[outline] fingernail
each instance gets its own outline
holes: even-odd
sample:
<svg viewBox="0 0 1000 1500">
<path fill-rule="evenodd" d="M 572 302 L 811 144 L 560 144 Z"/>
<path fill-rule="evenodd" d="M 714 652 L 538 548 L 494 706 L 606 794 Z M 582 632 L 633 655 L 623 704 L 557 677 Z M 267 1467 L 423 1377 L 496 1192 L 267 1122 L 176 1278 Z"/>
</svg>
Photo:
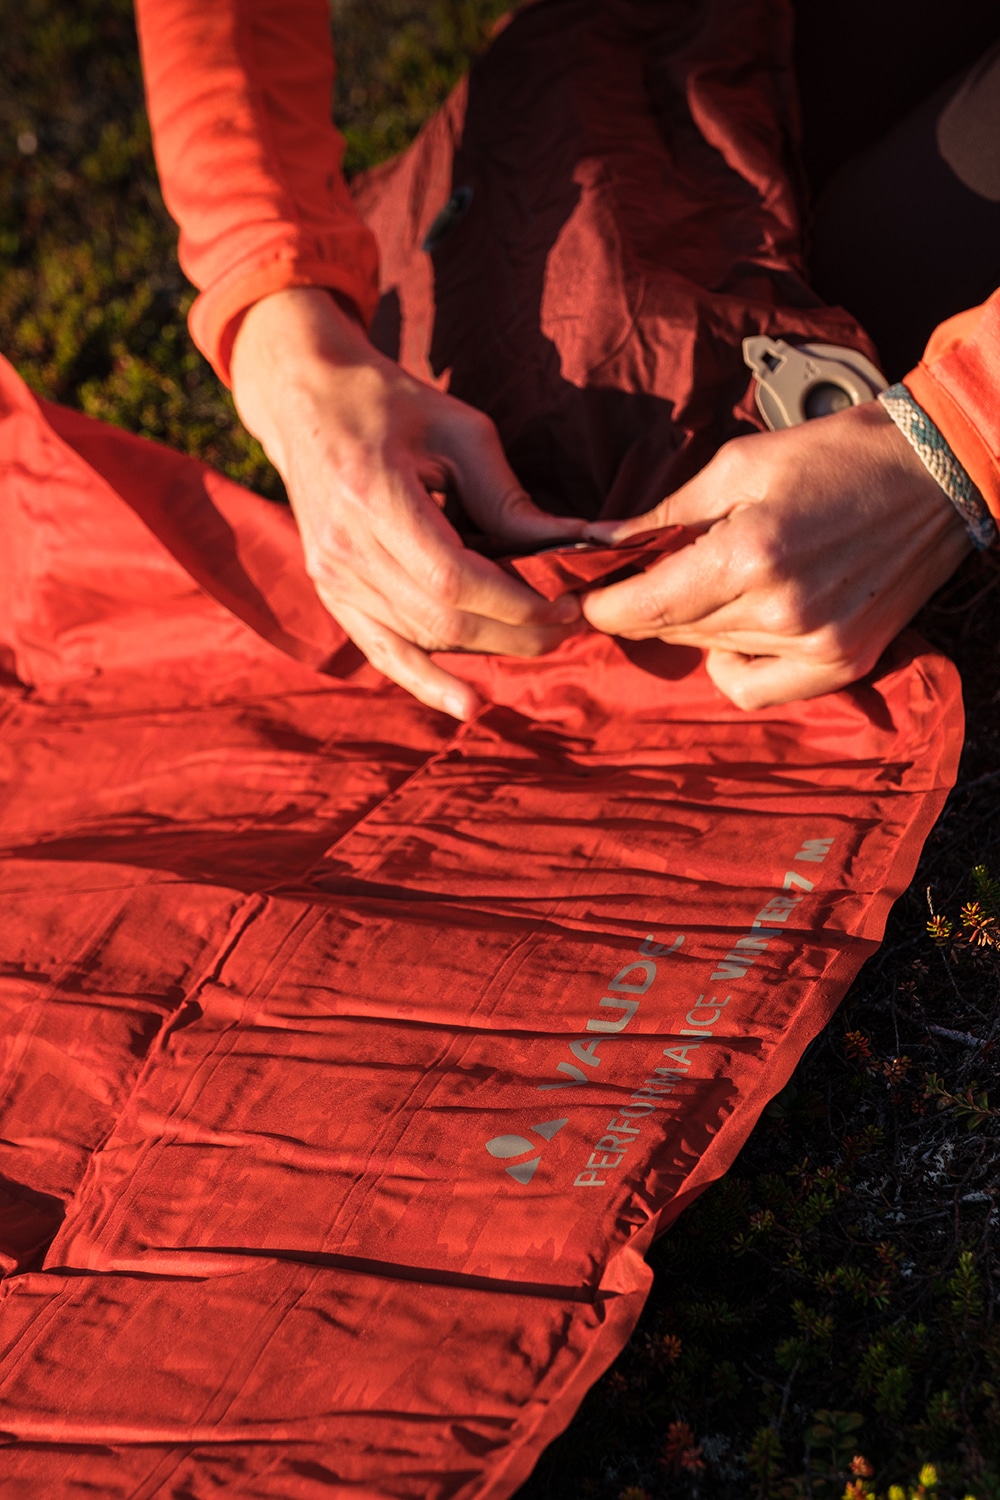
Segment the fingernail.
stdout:
<svg viewBox="0 0 1000 1500">
<path fill-rule="evenodd" d="M 556 620 L 561 623 L 571 623 L 578 619 L 581 612 L 579 602 L 575 595 L 567 594 L 558 599 L 555 603 L 554 611 Z"/>
<path fill-rule="evenodd" d="M 462 721 L 467 720 L 471 715 L 471 711 L 465 697 L 457 692 L 446 694 L 443 700 L 444 710 L 452 716 Z"/>
</svg>

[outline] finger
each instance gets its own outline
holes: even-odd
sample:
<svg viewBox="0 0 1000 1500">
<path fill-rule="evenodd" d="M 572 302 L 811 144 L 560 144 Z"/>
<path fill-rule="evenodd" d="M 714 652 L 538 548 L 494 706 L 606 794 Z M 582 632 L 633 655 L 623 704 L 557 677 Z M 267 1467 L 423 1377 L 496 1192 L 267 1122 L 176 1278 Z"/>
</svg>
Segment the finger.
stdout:
<svg viewBox="0 0 1000 1500">
<path fill-rule="evenodd" d="M 711 679 L 723 694 L 739 708 L 749 711 L 811 698 L 841 689 L 862 674 L 857 668 L 845 663 L 818 664 L 778 657 L 748 657 L 740 653 L 712 649 L 706 656 L 706 669 Z"/>
<path fill-rule="evenodd" d="M 451 460 L 455 481 L 466 510 L 483 531 L 503 542 L 519 546 L 582 539 L 587 523 L 582 517 L 553 516 L 537 507 L 523 488 L 507 462 L 496 428 L 487 417 L 480 422 L 468 421 L 455 424 L 442 434 L 442 449 Z"/>
<path fill-rule="evenodd" d="M 746 485 L 750 471 L 748 462 L 750 445 L 770 435 L 759 434 L 724 445 L 701 471 L 645 514 L 624 520 L 589 522 L 584 533 L 585 539 L 608 544 L 616 544 L 642 532 L 671 525 L 681 525 L 696 529 L 706 527 L 730 514 L 736 505 L 760 497 L 746 494 Z"/>
<path fill-rule="evenodd" d="M 395 574 L 383 597 L 364 585 L 355 583 L 350 600 L 365 613 L 379 620 L 426 650 L 483 652 L 522 657 L 535 657 L 552 651 L 579 626 L 579 605 L 571 623 L 547 624 L 510 624 L 502 620 L 445 605 L 424 590 L 388 557 L 385 561 L 386 571 Z"/>
<path fill-rule="evenodd" d="M 699 623 L 741 596 L 750 559 L 745 549 L 741 549 L 731 523 L 723 520 L 703 536 L 653 564 L 643 572 L 615 584 L 587 592 L 581 601 L 584 616 L 593 627 L 606 633 L 639 639 L 662 634 L 670 627 Z"/>
<path fill-rule="evenodd" d="M 512 626 L 562 628 L 580 620 L 580 604 L 574 595 L 549 602 L 524 583 L 462 546 L 459 537 L 412 474 L 408 488 L 399 474 L 384 475 L 369 513 L 356 518 L 356 525 L 344 535 L 310 526 L 309 513 L 299 503 L 300 524 L 306 545 L 308 571 L 328 608 L 336 615 L 339 605 L 351 605 L 412 637 L 434 638 L 443 647 L 448 634 L 416 628 L 459 611 Z M 536 644 L 514 654 L 535 654 L 549 645 Z"/>
<path fill-rule="evenodd" d="M 768 628 L 765 621 L 755 623 L 752 618 L 753 610 L 763 613 L 760 598 L 744 597 L 700 620 L 686 624 L 668 625 L 658 632 L 658 638 L 669 644 L 691 646 L 706 650 L 719 649 L 750 657 L 781 655 L 815 663 L 830 660 L 833 645 L 827 632 L 806 630 L 783 632 Z M 742 617 L 747 617 L 748 623 L 740 623 Z"/>
<path fill-rule="evenodd" d="M 482 705 L 482 700 L 470 686 L 438 666 L 422 650 L 387 627 L 349 606 L 338 608 L 336 617 L 351 638 L 376 669 L 427 706 L 444 712 L 462 721 L 470 720 Z"/>
<path fill-rule="evenodd" d="M 453 529 L 431 500 L 414 471 L 406 485 L 395 491 L 385 524 L 379 526 L 380 556 L 370 558 L 370 581 L 389 599 L 405 576 L 428 601 L 422 608 L 450 609 L 517 626 L 538 626 L 573 623 L 580 618 L 580 605 L 575 596 L 567 595 L 549 602 L 522 581 L 503 571 L 497 564 L 464 547 Z"/>
<path fill-rule="evenodd" d="M 617 545 L 640 533 L 657 530 L 671 524 L 669 517 L 670 496 L 651 510 L 638 516 L 617 520 L 596 521 L 588 523 L 584 532 L 584 539 L 602 545 Z"/>
<path fill-rule="evenodd" d="M 513 626 L 481 616 L 446 608 L 425 594 L 390 557 L 384 558 L 384 571 L 392 577 L 383 594 L 356 573 L 345 570 L 318 569 L 315 578 L 316 589 L 327 610 L 339 619 L 347 607 L 381 625 L 426 651 L 467 651 L 531 658 L 549 653 L 578 628 L 578 623 L 541 626 Z"/>
</svg>

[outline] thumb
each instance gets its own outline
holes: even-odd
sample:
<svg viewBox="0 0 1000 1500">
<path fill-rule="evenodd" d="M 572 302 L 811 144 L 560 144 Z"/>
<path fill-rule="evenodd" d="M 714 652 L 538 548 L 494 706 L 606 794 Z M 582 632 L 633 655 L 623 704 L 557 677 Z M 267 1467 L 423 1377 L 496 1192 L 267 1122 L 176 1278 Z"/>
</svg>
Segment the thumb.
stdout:
<svg viewBox="0 0 1000 1500">
<path fill-rule="evenodd" d="M 519 546 L 555 541 L 582 539 L 587 522 L 582 518 L 551 515 L 535 505 L 509 466 L 495 428 L 490 421 L 453 458 L 457 486 L 463 503 L 470 516 L 484 532 L 502 542 Z"/>
<path fill-rule="evenodd" d="M 723 446 L 701 471 L 645 514 L 624 520 L 591 522 L 584 531 L 585 539 L 606 544 L 619 543 L 638 533 L 680 524 L 694 531 L 705 531 L 739 505 L 746 502 L 743 450 L 738 449 L 738 441 Z"/>
<path fill-rule="evenodd" d="M 583 534 L 585 540 L 605 545 L 616 545 L 637 534 L 658 530 L 672 524 L 669 518 L 672 497 L 667 497 L 651 510 L 641 515 L 625 519 L 598 521 L 587 524 Z"/>
</svg>

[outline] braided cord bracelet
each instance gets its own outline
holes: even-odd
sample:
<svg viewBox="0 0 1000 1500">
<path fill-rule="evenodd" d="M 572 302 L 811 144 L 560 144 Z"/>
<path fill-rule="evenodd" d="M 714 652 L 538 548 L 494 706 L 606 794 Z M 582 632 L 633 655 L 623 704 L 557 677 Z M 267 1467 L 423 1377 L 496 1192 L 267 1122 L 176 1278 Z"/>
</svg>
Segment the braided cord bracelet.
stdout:
<svg viewBox="0 0 1000 1500">
<path fill-rule="evenodd" d="M 997 526 L 980 492 L 940 431 L 903 383 L 897 383 L 881 393 L 877 398 L 919 457 L 926 468 L 948 497 L 963 520 L 975 547 L 981 550 L 996 544 L 1000 536 Z"/>
</svg>

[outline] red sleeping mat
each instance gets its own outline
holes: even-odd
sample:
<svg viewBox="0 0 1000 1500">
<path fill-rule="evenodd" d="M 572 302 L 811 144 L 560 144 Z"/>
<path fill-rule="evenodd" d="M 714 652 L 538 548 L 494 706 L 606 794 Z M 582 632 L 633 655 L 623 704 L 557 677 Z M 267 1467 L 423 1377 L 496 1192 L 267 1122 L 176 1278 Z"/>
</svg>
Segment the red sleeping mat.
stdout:
<svg viewBox="0 0 1000 1500">
<path fill-rule="evenodd" d="M 456 1497 L 510 1496 L 628 1337 L 649 1287 L 645 1248 L 722 1171 L 876 943 L 954 776 L 963 724 L 955 670 L 908 634 L 863 685 L 807 704 L 746 715 L 720 697 L 693 651 L 581 633 L 545 661 L 448 657 L 492 705 L 465 727 L 418 705 L 361 661 L 311 591 L 290 516 L 190 460 L 34 399 L 6 366 L 0 389 L 0 761 L 4 788 L 1 971 L 0 1491 L 21 1497 Z M 364 186 L 363 204 L 384 238 L 388 300 L 408 363 L 444 371 L 432 347 L 484 277 L 499 289 L 466 362 L 447 360 L 453 387 L 490 405 L 536 492 L 580 478 L 625 510 L 750 421 L 740 330 L 848 337 L 845 315 L 813 307 L 798 276 L 773 57 L 748 70 L 754 7 L 681 36 L 641 29 L 644 7 L 557 2 L 526 10 L 412 152 Z M 504 318 L 498 264 L 472 253 L 466 281 L 417 248 L 449 188 L 488 170 L 531 185 L 529 118 L 504 158 L 491 127 L 513 89 L 583 137 L 613 119 L 640 171 L 678 184 L 674 198 L 646 196 L 642 226 L 662 275 L 606 231 L 637 180 L 602 168 L 619 137 L 578 150 L 561 261 L 540 236 L 550 283 Z M 519 564 L 535 585 L 551 593 L 617 566 L 621 557 L 567 552 Z M 687 98 L 687 125 L 673 145 L 642 102 L 641 70 L 651 57 Z M 594 283 L 582 287 L 573 323 L 572 256 L 638 298 L 619 342 Z M 615 114 L 566 101 L 598 43 Z M 529 86 L 557 37 L 573 65 L 544 98 Z M 718 250 L 700 282 L 689 250 L 693 233 Z M 722 148 L 756 119 L 751 164 Z M 537 339 L 514 382 L 521 313 Z M 705 57 L 721 57 L 740 87 L 720 88 Z"/>
</svg>

